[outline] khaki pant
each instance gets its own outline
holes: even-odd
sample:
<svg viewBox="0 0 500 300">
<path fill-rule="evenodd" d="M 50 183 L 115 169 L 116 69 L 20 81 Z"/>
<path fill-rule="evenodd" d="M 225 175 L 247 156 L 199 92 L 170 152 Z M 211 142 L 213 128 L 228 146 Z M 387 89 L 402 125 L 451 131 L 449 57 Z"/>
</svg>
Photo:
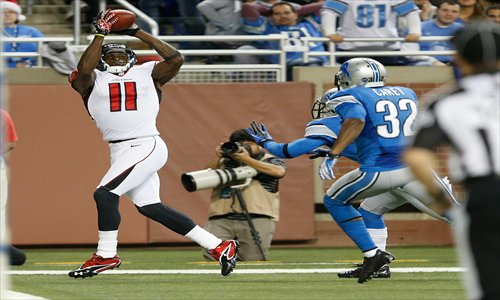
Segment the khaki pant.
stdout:
<svg viewBox="0 0 500 300">
<path fill-rule="evenodd" d="M 238 253 L 238 259 L 244 261 L 254 261 L 263 260 L 261 253 L 258 247 L 255 243 L 252 237 L 249 225 L 247 220 L 214 219 L 216 220 L 209 220 L 205 227 L 206 230 L 223 240 L 235 239 L 239 241 L 240 245 L 240 249 Z M 268 258 L 272 239 L 276 228 L 276 223 L 269 218 L 252 218 L 253 222 L 256 229 L 259 233 L 262 248 L 266 259 Z M 204 254 L 205 257 L 212 259 L 210 255 Z"/>
</svg>

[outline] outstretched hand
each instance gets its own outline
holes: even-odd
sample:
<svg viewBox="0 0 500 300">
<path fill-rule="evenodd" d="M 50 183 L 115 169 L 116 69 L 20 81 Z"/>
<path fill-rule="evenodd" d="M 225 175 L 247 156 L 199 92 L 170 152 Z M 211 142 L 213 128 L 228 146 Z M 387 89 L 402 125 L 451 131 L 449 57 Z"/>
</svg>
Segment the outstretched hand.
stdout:
<svg viewBox="0 0 500 300">
<path fill-rule="evenodd" d="M 109 9 L 104 12 L 102 10 L 96 17 L 93 22 L 94 28 L 95 28 L 96 34 L 106 35 L 110 32 L 112 25 L 116 23 L 118 21 L 118 17 L 113 13 L 110 13 L 111 9 Z"/>
<path fill-rule="evenodd" d="M 268 133 L 266 126 L 264 124 L 260 124 L 255 121 L 252 121 L 250 125 L 252 127 L 244 129 L 251 135 L 255 142 L 261 146 L 263 146 L 264 143 L 268 141 L 273 141 L 273 140 L 272 136 Z"/>
<path fill-rule="evenodd" d="M 330 155 L 325 157 L 318 171 L 321 180 L 332 180 L 336 178 L 334 174 L 333 169 L 338 160 L 339 156 L 334 156 Z"/>
</svg>

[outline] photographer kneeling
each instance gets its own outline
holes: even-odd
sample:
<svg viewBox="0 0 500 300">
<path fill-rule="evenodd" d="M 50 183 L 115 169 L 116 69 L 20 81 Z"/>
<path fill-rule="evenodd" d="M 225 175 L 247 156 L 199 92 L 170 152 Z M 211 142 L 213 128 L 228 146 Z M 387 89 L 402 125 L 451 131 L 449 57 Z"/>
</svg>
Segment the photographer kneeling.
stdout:
<svg viewBox="0 0 500 300">
<path fill-rule="evenodd" d="M 243 128 L 232 133 L 229 142 L 219 145 L 215 151 L 215 156 L 205 167 L 213 169 L 230 169 L 245 166 L 251 167 L 257 171 L 257 175 L 253 177 L 248 185 L 244 185 L 245 180 L 217 186 L 213 189 L 209 211 L 209 219 L 205 228 L 223 240 L 230 238 L 236 238 L 240 243 L 240 249 L 238 253 L 238 259 L 245 261 L 258 260 L 266 260 L 269 254 L 269 250 L 279 216 L 279 179 L 285 175 L 286 171 L 285 163 L 281 159 L 267 153 L 264 149 L 255 143 L 253 139 Z"/>
</svg>

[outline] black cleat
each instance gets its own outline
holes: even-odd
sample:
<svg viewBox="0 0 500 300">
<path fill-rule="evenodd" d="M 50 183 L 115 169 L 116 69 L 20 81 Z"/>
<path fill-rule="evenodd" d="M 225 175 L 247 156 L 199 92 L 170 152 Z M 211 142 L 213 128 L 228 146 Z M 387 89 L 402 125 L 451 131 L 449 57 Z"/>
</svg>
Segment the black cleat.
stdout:
<svg viewBox="0 0 500 300">
<path fill-rule="evenodd" d="M 359 278 L 363 264 L 357 264 L 357 266 L 355 269 L 343 272 L 337 274 L 339 278 Z M 390 270 L 388 266 L 384 266 L 377 271 L 378 272 L 373 273 L 372 278 L 390 278 L 391 274 Z"/>
<path fill-rule="evenodd" d="M 393 255 L 388 252 L 379 249 L 373 257 L 368 258 L 364 258 L 363 266 L 361 268 L 360 273 L 358 279 L 358 283 L 363 283 L 369 280 L 373 277 L 374 273 L 378 271 L 383 267 L 390 263 L 395 259 Z"/>
</svg>

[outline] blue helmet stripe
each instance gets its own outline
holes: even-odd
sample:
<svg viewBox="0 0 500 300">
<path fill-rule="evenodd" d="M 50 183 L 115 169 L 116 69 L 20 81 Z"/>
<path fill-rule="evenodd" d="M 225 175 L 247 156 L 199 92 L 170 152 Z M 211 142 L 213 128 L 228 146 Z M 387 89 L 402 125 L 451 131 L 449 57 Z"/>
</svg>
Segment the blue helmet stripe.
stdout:
<svg viewBox="0 0 500 300">
<path fill-rule="evenodd" d="M 370 65 L 374 74 L 374 82 L 379 82 L 379 71 L 377 66 L 373 62 L 369 62 Z"/>
</svg>

